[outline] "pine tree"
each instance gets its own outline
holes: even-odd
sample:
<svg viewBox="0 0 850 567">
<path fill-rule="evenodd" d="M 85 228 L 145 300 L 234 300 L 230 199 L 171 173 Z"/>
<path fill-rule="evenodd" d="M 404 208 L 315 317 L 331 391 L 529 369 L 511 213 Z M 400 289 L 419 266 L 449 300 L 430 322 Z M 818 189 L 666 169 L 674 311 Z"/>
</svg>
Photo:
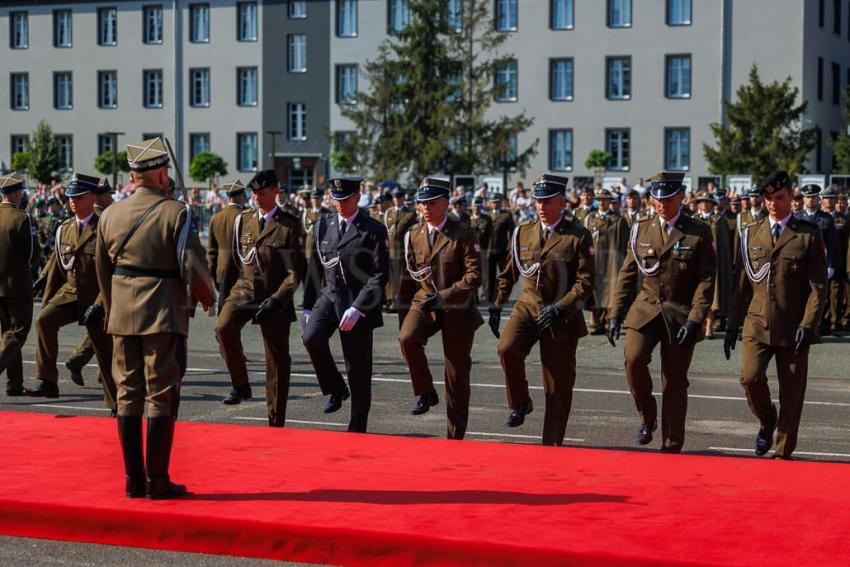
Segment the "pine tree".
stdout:
<svg viewBox="0 0 850 567">
<path fill-rule="evenodd" d="M 703 152 L 712 174 L 750 173 L 758 183 L 772 171 L 779 169 L 787 170 L 792 176 L 806 171 L 805 162 L 808 155 L 814 148 L 816 133 L 814 128 L 803 128 L 802 121 L 808 102 L 796 103 L 799 90 L 791 85 L 791 78 L 767 84 L 761 82 L 756 65 L 752 66 L 748 83 L 738 88 L 735 102 L 724 102 L 724 109 L 728 117 L 729 127 L 714 122 L 710 126 L 716 141 L 716 148 L 704 143 Z"/>
<path fill-rule="evenodd" d="M 842 114 L 846 124 L 846 128 L 834 139 L 830 143 L 838 168 L 837 173 L 850 173 L 850 86 L 845 92 L 844 106 L 842 110 Z"/>
<path fill-rule="evenodd" d="M 29 153 L 30 157 L 27 172 L 41 184 L 50 184 L 56 172 L 59 168 L 59 162 L 58 145 L 53 135 L 52 129 L 46 121 L 41 120 L 30 137 Z"/>
</svg>

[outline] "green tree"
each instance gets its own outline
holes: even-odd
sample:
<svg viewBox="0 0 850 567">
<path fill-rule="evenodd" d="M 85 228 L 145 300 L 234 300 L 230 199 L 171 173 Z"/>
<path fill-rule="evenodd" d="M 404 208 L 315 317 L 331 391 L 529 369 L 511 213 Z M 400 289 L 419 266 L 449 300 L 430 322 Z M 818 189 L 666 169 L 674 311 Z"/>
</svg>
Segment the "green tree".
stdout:
<svg viewBox="0 0 850 567">
<path fill-rule="evenodd" d="M 113 151 L 105 151 L 97 156 L 95 159 L 94 166 L 95 170 L 103 175 L 113 175 Z M 126 173 L 130 171 L 126 151 L 117 152 L 114 157 L 118 171 Z"/>
<path fill-rule="evenodd" d="M 31 155 L 28 149 L 24 151 L 15 153 L 11 159 L 10 166 L 13 171 L 28 171 L 29 163 L 31 159 Z"/>
<path fill-rule="evenodd" d="M 749 81 L 737 89 L 735 102 L 724 101 L 724 110 L 728 119 L 728 126 L 716 123 L 710 125 L 716 144 L 715 148 L 704 143 L 703 151 L 711 173 L 721 175 L 740 173 L 750 173 L 759 181 L 776 169 L 784 169 L 792 176 L 806 171 L 805 160 L 815 146 L 816 128 L 803 128 L 802 121 L 808 102 L 796 103 L 799 90 L 791 85 L 790 76 L 781 82 L 775 81 L 769 84 L 762 83 L 755 64 L 749 73 Z"/>
<path fill-rule="evenodd" d="M 850 87 L 848 87 L 844 96 L 844 104 L 842 112 L 846 125 L 845 129 L 834 139 L 829 142 L 832 149 L 838 168 L 838 173 L 850 173 Z"/>
<path fill-rule="evenodd" d="M 227 175 L 227 163 L 217 154 L 210 152 L 200 152 L 193 157 L 189 168 L 189 172 L 192 178 L 202 182 L 207 181 L 211 182 L 216 176 L 223 176 Z"/>
<path fill-rule="evenodd" d="M 589 153 L 585 161 L 585 168 L 594 170 L 594 179 L 596 183 L 600 183 L 604 172 L 605 172 L 613 159 L 612 154 L 606 151 L 598 149 L 592 149 Z"/>
<path fill-rule="evenodd" d="M 55 173 L 59 168 L 59 160 L 58 145 L 49 124 L 42 119 L 30 137 L 29 150 L 29 161 L 27 171 L 38 183 L 49 184 L 52 180 Z"/>
</svg>

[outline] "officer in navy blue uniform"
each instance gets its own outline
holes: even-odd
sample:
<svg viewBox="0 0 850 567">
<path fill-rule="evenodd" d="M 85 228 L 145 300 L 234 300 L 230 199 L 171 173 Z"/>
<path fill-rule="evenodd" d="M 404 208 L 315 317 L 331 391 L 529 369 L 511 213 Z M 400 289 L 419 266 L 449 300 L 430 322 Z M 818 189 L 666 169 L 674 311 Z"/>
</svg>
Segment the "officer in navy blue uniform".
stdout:
<svg viewBox="0 0 850 567">
<path fill-rule="evenodd" d="M 331 395 L 323 411 L 330 414 L 340 409 L 344 400 L 352 396 L 352 405 L 349 431 L 366 432 L 371 399 L 373 330 L 383 325 L 381 309 L 382 291 L 388 279 L 388 237 L 386 227 L 358 207 L 361 177 L 328 179 L 337 213 L 322 216 L 313 226 L 316 244 L 312 251 L 312 261 L 323 268 L 322 281 L 325 287 L 319 288 L 319 281 L 307 279 L 304 290 L 304 310 L 300 321 L 305 345 L 324 395 Z M 339 329 L 348 380 L 348 386 L 338 370 L 329 346 L 329 338 Z"/>
<path fill-rule="evenodd" d="M 838 246 L 838 234 L 833 216 L 821 209 L 820 202 L 821 187 L 815 184 L 807 184 L 800 189 L 804 199 L 804 207 L 794 215 L 797 219 L 806 220 L 816 225 L 821 231 L 827 252 L 827 263 L 828 279 L 832 280 L 835 274 L 836 258 Z M 829 313 L 821 324 L 821 331 L 824 335 L 829 333 Z"/>
</svg>

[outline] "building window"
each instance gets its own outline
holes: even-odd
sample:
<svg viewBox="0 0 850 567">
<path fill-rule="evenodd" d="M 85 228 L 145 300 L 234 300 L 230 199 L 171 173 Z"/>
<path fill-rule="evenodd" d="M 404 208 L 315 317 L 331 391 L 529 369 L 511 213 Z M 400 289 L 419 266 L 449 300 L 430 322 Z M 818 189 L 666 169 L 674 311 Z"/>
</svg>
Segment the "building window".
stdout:
<svg viewBox="0 0 850 567">
<path fill-rule="evenodd" d="M 13 73 L 10 75 L 11 83 L 11 108 L 14 110 L 29 110 L 29 88 L 28 73 Z"/>
<path fill-rule="evenodd" d="M 258 94 L 257 67 L 246 67 L 237 69 L 238 89 L 238 102 L 239 106 L 257 106 L 258 102 Z"/>
<path fill-rule="evenodd" d="M 211 147 L 210 142 L 210 133 L 191 133 L 189 137 L 190 143 L 190 162 L 199 153 L 209 152 Z"/>
<path fill-rule="evenodd" d="M 402 32 L 409 25 L 410 19 L 410 12 L 408 2 L 408 0 L 389 0 L 388 5 L 388 26 L 390 32 Z"/>
<path fill-rule="evenodd" d="M 258 154 L 258 137 L 256 133 L 237 133 L 238 155 L 238 170 L 245 171 L 256 170 L 258 166 L 257 160 Z"/>
<path fill-rule="evenodd" d="M 59 172 L 65 172 L 73 170 L 73 140 L 71 135 L 56 135 L 55 139 L 57 143 L 59 167 Z"/>
<path fill-rule="evenodd" d="M 303 19 L 307 18 L 307 4 L 306 0 L 289 0 L 288 15 L 289 19 Z"/>
<path fill-rule="evenodd" d="M 337 104 L 356 104 L 357 98 L 358 66 L 355 64 L 337 65 L 337 85 L 336 92 Z"/>
<path fill-rule="evenodd" d="M 11 155 L 13 156 L 18 153 L 26 151 L 28 146 L 28 135 L 11 135 Z"/>
<path fill-rule="evenodd" d="M 163 41 L 163 15 L 162 6 L 145 6 L 143 10 L 143 41 L 147 44 L 161 44 Z"/>
<path fill-rule="evenodd" d="M 816 137 L 816 164 L 815 173 L 819 173 L 823 171 L 822 164 L 823 166 L 823 140 L 822 131 L 820 127 L 816 127 L 815 131 Z"/>
<path fill-rule="evenodd" d="M 556 30 L 568 30 L 574 28 L 574 0 L 551 0 L 550 9 L 550 28 Z"/>
<path fill-rule="evenodd" d="M 495 96 L 497 101 L 504 102 L 512 102 L 518 100 L 518 65 L 516 60 L 508 60 L 497 67 L 496 70 L 495 84 L 496 90 Z"/>
<path fill-rule="evenodd" d="M 190 6 L 190 40 L 194 43 L 208 43 L 210 38 L 209 17 L 209 4 L 194 4 Z"/>
<path fill-rule="evenodd" d="M 608 169 L 613 171 L 616 170 L 628 170 L 630 166 L 630 133 L 629 129 L 606 129 L 606 146 L 607 150 L 613 157 Z"/>
<path fill-rule="evenodd" d="M 549 168 L 554 171 L 568 171 L 572 169 L 573 165 L 573 133 L 571 129 L 564 129 L 562 130 L 550 130 L 549 141 L 550 149 Z"/>
<path fill-rule="evenodd" d="M 690 128 L 667 128 L 665 131 L 665 169 L 673 171 L 685 171 L 689 169 L 690 165 Z"/>
<path fill-rule="evenodd" d="M 303 103 L 288 103 L 288 138 L 291 140 L 307 140 L 306 125 L 306 105 Z"/>
<path fill-rule="evenodd" d="M 147 133 L 142 133 L 142 140 L 149 140 L 157 138 L 163 138 L 163 134 L 160 132 L 145 132 Z"/>
<path fill-rule="evenodd" d="M 518 28 L 518 23 L 517 0 L 495 0 L 496 22 L 496 29 L 499 31 L 516 31 Z"/>
<path fill-rule="evenodd" d="M 358 9 L 357 0 L 337 0 L 337 35 L 340 37 L 356 37 L 358 34 Z"/>
<path fill-rule="evenodd" d="M 617 28 L 622 27 L 631 27 L 632 23 L 632 0 L 608 0 L 608 26 Z"/>
<path fill-rule="evenodd" d="M 462 30 L 462 0 L 447 0 L 446 15 L 446 25 L 448 29 L 458 32 Z"/>
<path fill-rule="evenodd" d="M 626 100 L 630 99 L 631 89 L 631 57 L 609 57 L 606 59 L 607 69 L 607 83 L 606 88 L 607 98 L 611 100 Z"/>
<path fill-rule="evenodd" d="M 823 91 L 824 69 L 824 61 L 822 57 L 818 57 L 817 70 L 817 100 L 823 100 Z"/>
<path fill-rule="evenodd" d="M 117 71 L 98 71 L 98 106 L 101 108 L 117 108 Z"/>
<path fill-rule="evenodd" d="M 54 34 L 54 47 L 72 47 L 72 10 L 64 9 L 62 10 L 54 10 L 53 14 Z"/>
<path fill-rule="evenodd" d="M 692 11 L 692 0 L 667 0 L 667 24 L 673 26 L 691 25 L 692 21 L 691 17 Z"/>
<path fill-rule="evenodd" d="M 257 2 L 242 2 L 238 4 L 238 40 L 244 42 L 257 41 L 258 37 L 257 6 Z"/>
<path fill-rule="evenodd" d="M 573 99 L 573 58 L 550 59 L 550 99 L 554 101 L 568 101 Z"/>
<path fill-rule="evenodd" d="M 832 103 L 836 105 L 840 104 L 841 78 L 840 71 L 840 67 L 839 63 L 832 62 L 831 66 L 832 74 Z"/>
<path fill-rule="evenodd" d="M 98 155 L 102 154 L 106 152 L 113 152 L 113 136 L 108 134 L 98 134 L 97 140 L 98 148 Z"/>
<path fill-rule="evenodd" d="M 107 8 L 99 8 L 97 12 L 98 18 L 98 44 L 102 46 L 113 46 L 117 44 L 117 7 L 109 7 Z"/>
<path fill-rule="evenodd" d="M 73 107 L 72 86 L 72 72 L 54 72 L 54 107 L 57 109 L 70 109 Z"/>
<path fill-rule="evenodd" d="M 290 34 L 288 37 L 288 71 L 291 73 L 303 73 L 307 71 L 307 36 L 304 34 Z"/>
<path fill-rule="evenodd" d="M 669 98 L 690 98 L 691 94 L 691 55 L 668 55 L 666 58 L 666 96 Z"/>
<path fill-rule="evenodd" d="M 23 11 L 10 12 L 10 46 L 14 49 L 24 49 L 28 47 L 28 13 Z"/>
<path fill-rule="evenodd" d="M 840 36 L 841 34 L 842 21 L 841 12 L 842 7 L 841 6 L 843 0 L 834 0 L 834 15 L 833 30 L 835 35 Z"/>
<path fill-rule="evenodd" d="M 163 108 L 163 71 L 159 69 L 155 70 L 143 70 L 143 105 L 147 108 Z"/>
<path fill-rule="evenodd" d="M 207 68 L 197 68 L 195 69 L 190 69 L 190 105 L 193 107 L 210 107 L 210 70 Z"/>
</svg>

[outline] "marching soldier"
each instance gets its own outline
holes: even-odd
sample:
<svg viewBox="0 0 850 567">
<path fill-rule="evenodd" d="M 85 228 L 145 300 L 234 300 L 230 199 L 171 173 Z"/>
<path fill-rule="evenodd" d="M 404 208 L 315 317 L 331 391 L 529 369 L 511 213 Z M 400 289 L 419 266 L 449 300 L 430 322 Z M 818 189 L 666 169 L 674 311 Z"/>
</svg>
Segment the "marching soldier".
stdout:
<svg viewBox="0 0 850 567">
<path fill-rule="evenodd" d="M 595 251 L 595 281 L 594 292 L 590 302 L 592 335 L 605 335 L 605 322 L 606 314 L 612 303 L 616 287 L 618 273 L 625 257 L 629 234 L 628 223 L 623 217 L 608 210 L 614 197 L 607 189 L 601 189 L 596 192 L 599 209 L 588 213 L 584 219 L 584 225 L 591 233 Z"/>
<path fill-rule="evenodd" d="M 482 258 L 488 258 L 489 251 L 491 247 L 491 242 L 493 230 L 493 222 L 487 211 L 483 197 L 477 196 L 473 198 L 472 212 L 469 223 L 473 229 L 482 251 Z M 482 260 L 482 286 L 481 291 L 486 290 L 486 283 L 489 281 L 488 262 Z M 477 296 L 481 297 L 477 291 Z"/>
<path fill-rule="evenodd" d="M 716 255 L 709 225 L 680 213 L 684 197 L 682 180 L 685 174 L 664 172 L 649 179 L 658 217 L 637 222 L 632 229 L 628 254 L 619 275 L 608 336 L 612 346 L 619 337 L 622 326 L 627 329 L 624 354 L 626 374 L 642 423 L 635 439 L 638 445 L 651 443 L 656 426 L 657 408 L 652 392 L 653 385 L 648 366 L 656 345 L 661 344 L 662 387 L 662 452 L 680 453 L 684 442 L 687 407 L 688 371 L 696 342 L 702 340 L 704 322 L 712 305 L 716 268 Z M 641 290 L 632 304 L 624 321 L 627 306 L 638 284 L 640 273 L 643 277 Z"/>
<path fill-rule="evenodd" d="M 580 192 L 579 199 L 580 203 L 578 208 L 574 211 L 574 215 L 578 221 L 583 224 L 586 216 L 596 209 L 593 207 L 595 192 L 589 187 Z"/>
<path fill-rule="evenodd" d="M 515 223 L 511 212 L 502 208 L 504 201 L 504 196 L 500 193 L 495 193 L 490 196 L 490 205 L 493 229 L 489 248 L 487 252 L 487 281 L 486 298 L 488 303 L 492 303 L 497 292 L 497 284 L 496 279 L 507 258 L 510 240 L 515 227 Z"/>
<path fill-rule="evenodd" d="M 748 227 L 742 234 L 737 282 L 729 312 L 724 349 L 727 361 L 736 342 L 739 326 L 743 318 L 743 343 L 741 381 L 751 410 L 761 424 L 755 443 L 756 456 L 765 455 L 774 443 L 774 432 L 778 430 L 773 458 L 789 459 L 795 449 L 807 380 L 807 368 L 810 345 L 819 342 L 818 327 L 827 298 L 827 270 L 823 236 L 817 226 L 808 221 L 794 217 L 791 212 L 791 187 L 787 172 L 779 171 L 770 175 L 764 184 L 770 216 Z M 767 367 L 774 356 L 778 375 L 780 407 L 778 415 L 771 398 L 767 380 Z"/>
<path fill-rule="evenodd" d="M 767 211 L 764 207 L 764 198 L 761 189 L 757 186 L 753 186 L 747 191 L 746 195 L 747 199 L 742 201 L 742 208 L 745 203 L 748 203 L 749 207 L 745 209 L 738 215 L 737 224 L 737 231 L 738 235 L 748 226 L 761 219 L 767 217 Z"/>
<path fill-rule="evenodd" d="M 831 281 L 835 275 L 835 259 L 838 239 L 833 217 L 828 213 L 821 210 L 820 203 L 821 186 L 809 184 L 802 187 L 801 192 L 804 204 L 802 209 L 794 215 L 799 219 L 806 220 L 814 224 L 821 230 L 827 251 L 827 263 L 828 279 Z M 827 301 L 819 333 L 829 335 L 831 315 L 828 311 L 830 307 Z"/>
<path fill-rule="evenodd" d="M 411 228 L 418 223 L 416 211 L 408 207 L 405 203 L 405 192 L 400 188 L 393 190 L 393 207 L 386 211 L 385 220 L 389 241 L 389 276 L 386 293 L 391 302 L 391 310 L 398 311 L 399 326 L 400 330 L 409 308 L 412 296 L 415 291 L 415 285 L 411 282 L 404 266 L 404 243 L 406 235 Z M 402 294 L 402 283 L 403 279 L 405 283 L 405 290 Z"/>
<path fill-rule="evenodd" d="M 245 203 L 245 186 L 237 179 L 233 182 L 224 184 L 223 188 L 228 198 L 228 203 L 210 218 L 208 229 L 208 238 L 207 257 L 210 273 L 218 293 L 218 300 L 217 311 L 220 313 L 224 303 L 240 275 L 240 267 L 236 262 L 233 231 L 236 218 L 242 213 Z"/>
<path fill-rule="evenodd" d="M 233 234 L 236 254 L 242 267 L 242 273 L 225 302 L 216 322 L 216 330 L 221 352 L 231 377 L 233 389 L 222 402 L 230 406 L 252 397 L 240 334 L 242 329 L 249 321 L 260 326 L 266 355 L 266 396 L 269 427 L 284 427 L 290 381 L 290 367 L 289 338 L 291 323 L 295 321 L 294 294 L 303 276 L 306 265 L 303 228 L 300 219 L 281 209 L 275 202 L 277 178 L 273 170 L 265 170 L 256 174 L 249 184 L 258 208 L 241 211 L 234 221 Z"/>
<path fill-rule="evenodd" d="M 325 414 L 340 410 L 344 400 L 351 396 L 352 404 L 349 431 L 366 432 L 371 401 L 373 329 L 383 325 L 381 306 L 382 291 L 388 277 L 388 240 L 386 227 L 357 208 L 362 177 L 328 179 L 338 213 L 322 217 L 315 225 L 315 236 L 319 244 L 313 249 L 314 260 L 323 266 L 324 286 L 320 288 L 318 280 L 305 282 L 303 311 L 301 321 L 304 343 L 316 373 L 323 394 L 331 396 L 324 409 Z M 329 346 L 329 338 L 339 329 L 350 391 L 338 370 Z"/>
<path fill-rule="evenodd" d="M 309 278 L 316 279 L 321 278 L 321 266 L 311 263 L 312 255 L 312 250 L 315 245 L 313 226 L 321 216 L 332 213 L 332 210 L 322 205 L 324 194 L 324 190 L 320 188 L 316 188 L 310 193 L 309 206 L 302 212 L 302 221 L 305 237 L 305 244 L 304 251 L 307 262 L 307 268 L 304 276 L 305 280 Z"/>
<path fill-rule="evenodd" d="M 426 176 L 418 189 L 417 199 L 426 221 L 417 225 L 408 233 L 404 249 L 406 268 L 419 287 L 399 335 L 401 350 L 409 369 L 414 392 L 420 398 L 410 411 L 414 415 L 422 415 L 439 402 L 425 352 L 428 339 L 441 330 L 445 364 L 445 381 L 448 424 L 446 438 L 459 440 L 464 438 L 468 421 L 470 389 L 471 352 L 475 332 L 483 323 L 475 298 L 476 290 L 481 284 L 481 250 L 472 228 L 448 214 L 451 181 Z"/>
<path fill-rule="evenodd" d="M 467 211 L 468 202 L 465 196 L 460 196 L 451 199 L 452 210 L 451 213 L 455 220 L 468 224 L 470 223 L 470 215 Z"/>
<path fill-rule="evenodd" d="M 542 439 L 543 445 L 562 445 L 570 412 L 575 379 L 576 351 L 579 338 L 588 334 L 583 315 L 583 303 L 590 297 L 594 282 L 594 252 L 591 234 L 579 223 L 563 219 L 561 212 L 564 207 L 567 178 L 551 175 L 542 175 L 535 180 L 533 195 L 539 220 L 525 221 L 518 226 L 511 241 L 510 254 L 498 279 L 499 291 L 489 311 L 489 324 L 494 335 L 499 338 L 498 351 L 506 382 L 509 406 L 511 410 L 507 427 L 519 427 L 533 408 L 526 377 L 525 361 L 535 343 L 539 342 L 546 405 Z M 501 311 L 519 279 L 524 279 L 524 288 L 500 337 L 499 328 Z"/>
<path fill-rule="evenodd" d="M 171 483 L 168 472 L 181 380 L 186 364 L 186 338 L 188 333 L 190 301 L 188 290 L 208 309 L 215 303 L 215 294 L 206 264 L 205 251 L 198 237 L 197 228 L 187 205 L 167 198 L 169 158 L 162 140 L 157 138 L 126 147 L 135 190 L 133 194 L 105 210 L 98 221 L 96 252 L 96 269 L 104 304 L 108 332 L 113 338 L 113 377 L 117 386 L 118 426 L 125 467 L 127 496 L 157 499 L 176 497 L 186 493 L 185 486 Z M 141 421 L 143 413 L 147 415 L 147 449 L 143 458 Z"/>
<path fill-rule="evenodd" d="M 36 319 L 37 344 L 36 369 L 37 387 L 26 392 L 28 396 L 54 398 L 59 396 L 57 367 L 58 333 L 61 327 L 74 323 L 86 326 L 87 333 L 97 357 L 106 407 L 116 416 L 116 387 L 112 377 L 112 339 L 106 334 L 103 322 L 103 309 L 99 299 L 100 291 L 95 268 L 95 239 L 99 216 L 93 211 L 99 178 L 75 173 L 67 188 L 71 209 L 75 216 L 62 223 L 57 230 L 55 251 L 46 268 L 46 276 L 42 307 Z"/>
<path fill-rule="evenodd" d="M 717 204 L 714 195 L 707 192 L 700 192 L 693 197 L 699 208 L 697 218 L 710 226 L 716 249 L 716 272 L 714 294 L 711 309 L 706 317 L 704 330 L 706 338 L 711 339 L 714 335 L 714 324 L 716 318 L 724 318 L 728 308 L 733 280 L 733 245 L 732 236 L 726 218 L 720 214 L 715 213 L 714 209 Z"/>
<path fill-rule="evenodd" d="M 842 337 L 844 333 L 845 291 L 847 284 L 847 271 L 848 237 L 850 233 L 850 226 L 847 214 L 839 211 L 838 206 L 840 195 L 839 189 L 833 185 L 825 189 L 822 194 L 822 211 L 832 216 L 836 235 L 836 245 L 834 257 L 834 271 L 829 283 L 829 301 L 828 305 L 829 319 L 824 315 L 824 325 L 831 324 L 831 333 L 837 337 Z"/>
<path fill-rule="evenodd" d="M 23 380 L 23 364 L 21 350 L 26 341 L 32 321 L 33 301 L 33 283 L 32 270 L 37 267 L 41 252 L 36 233 L 36 227 L 31 218 L 20 206 L 23 196 L 24 178 L 13 172 L 0 178 L 0 250 L 0 273 L 4 274 L 0 282 L 0 330 L 2 334 L 0 341 L 0 373 L 6 372 L 6 394 L 11 397 L 24 395 Z"/>
</svg>

